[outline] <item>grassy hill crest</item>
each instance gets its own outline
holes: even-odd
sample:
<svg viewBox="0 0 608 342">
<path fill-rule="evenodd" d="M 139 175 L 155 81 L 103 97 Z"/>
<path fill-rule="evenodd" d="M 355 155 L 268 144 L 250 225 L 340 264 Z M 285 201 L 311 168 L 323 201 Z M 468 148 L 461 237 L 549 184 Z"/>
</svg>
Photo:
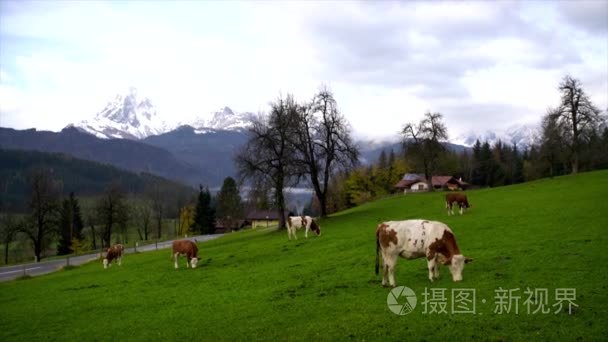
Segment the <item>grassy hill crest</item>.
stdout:
<svg viewBox="0 0 608 342">
<path fill-rule="evenodd" d="M 0 306 L 7 309 L 0 320 L 0 340 L 45 338 L 66 340 L 107 339 L 152 340 L 193 338 L 207 340 L 251 339 L 256 340 L 348 340 L 455 340 L 604 339 L 608 331 L 608 275 L 605 271 L 608 218 L 608 171 L 599 171 L 498 188 L 467 192 L 473 208 L 463 216 L 447 216 L 443 202 L 444 192 L 393 197 L 373 202 L 336 214 L 321 222 L 322 236 L 304 239 L 302 231 L 298 241 L 287 241 L 287 232 L 268 229 L 239 232 L 199 245 L 202 266 L 194 270 L 174 269 L 168 250 L 125 256 L 122 266 L 104 270 L 97 262 L 66 272 L 61 272 L 24 281 L 0 284 Z M 380 277 L 374 275 L 375 227 L 381 221 L 421 218 L 443 221 L 452 228 L 463 253 L 476 259 L 464 269 L 464 282 L 453 283 L 446 267 L 440 268 L 441 278 L 435 283 L 428 282 L 425 260 L 399 260 L 396 273 L 397 284 L 410 287 L 418 296 L 418 305 L 410 315 L 398 316 L 388 310 L 386 302 L 390 289 L 381 288 Z M 424 289 L 445 288 L 449 301 L 452 289 L 471 288 L 476 290 L 477 314 L 424 314 L 422 305 Z M 545 314 L 527 314 L 523 303 L 526 289 L 547 288 L 552 306 L 555 288 L 575 288 L 577 308 L 572 316 L 564 312 Z M 496 289 L 519 289 L 519 313 L 495 314 Z"/>
</svg>

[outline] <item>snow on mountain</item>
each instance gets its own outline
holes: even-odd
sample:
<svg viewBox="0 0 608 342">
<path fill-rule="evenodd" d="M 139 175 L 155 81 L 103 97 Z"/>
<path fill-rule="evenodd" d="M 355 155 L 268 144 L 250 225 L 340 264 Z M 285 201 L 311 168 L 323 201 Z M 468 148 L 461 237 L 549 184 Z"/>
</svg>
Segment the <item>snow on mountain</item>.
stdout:
<svg viewBox="0 0 608 342">
<path fill-rule="evenodd" d="M 401 142 L 402 137 L 396 134 L 378 139 L 373 139 L 363 138 L 355 139 L 361 151 L 364 152 L 370 151 L 387 147 Z"/>
<path fill-rule="evenodd" d="M 256 116 L 254 113 L 248 112 L 244 112 L 240 113 L 232 111 L 229 107 L 225 107 L 213 113 L 211 118 L 207 120 L 201 118 L 195 119 L 190 125 L 195 128 L 195 133 L 202 134 L 218 130 L 243 131 L 251 127 L 252 122 Z"/>
<path fill-rule="evenodd" d="M 94 119 L 84 120 L 79 123 L 71 125 L 81 130 L 92 134 L 100 138 L 120 138 L 136 140 L 145 138 L 151 135 L 157 135 L 167 132 L 169 128 L 166 123 L 157 116 L 156 110 L 148 98 L 138 96 L 136 88 L 130 88 L 126 95 L 117 95 L 112 101 L 108 102 L 104 109 L 95 115 Z"/>
<path fill-rule="evenodd" d="M 537 141 L 539 134 L 539 126 L 536 124 L 516 124 L 505 129 L 492 131 L 488 130 L 481 133 L 472 131 L 461 135 L 456 138 L 451 140 L 452 143 L 470 147 L 474 145 L 477 139 L 481 142 L 488 141 L 492 146 L 500 140 L 504 143 L 511 144 L 515 143 L 520 148 L 528 147 Z"/>
</svg>

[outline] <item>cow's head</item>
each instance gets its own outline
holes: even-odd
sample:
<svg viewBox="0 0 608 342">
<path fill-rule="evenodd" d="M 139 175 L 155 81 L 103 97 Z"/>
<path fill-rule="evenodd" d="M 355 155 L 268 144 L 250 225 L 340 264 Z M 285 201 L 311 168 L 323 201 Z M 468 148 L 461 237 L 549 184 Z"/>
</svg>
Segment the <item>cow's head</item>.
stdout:
<svg viewBox="0 0 608 342">
<path fill-rule="evenodd" d="M 461 281 L 463 279 L 462 272 L 464 268 L 464 264 L 469 263 L 473 261 L 473 259 L 468 258 L 461 254 L 456 254 L 449 259 L 444 262 L 445 265 L 448 265 L 454 281 L 455 282 Z"/>
<path fill-rule="evenodd" d="M 317 236 L 319 236 L 321 235 L 321 231 L 320 227 L 314 219 L 311 220 L 310 229 L 314 232 L 315 232 Z"/>
<path fill-rule="evenodd" d="M 198 259 L 198 257 L 195 257 L 190 260 L 190 264 L 193 269 L 197 267 Z"/>
</svg>

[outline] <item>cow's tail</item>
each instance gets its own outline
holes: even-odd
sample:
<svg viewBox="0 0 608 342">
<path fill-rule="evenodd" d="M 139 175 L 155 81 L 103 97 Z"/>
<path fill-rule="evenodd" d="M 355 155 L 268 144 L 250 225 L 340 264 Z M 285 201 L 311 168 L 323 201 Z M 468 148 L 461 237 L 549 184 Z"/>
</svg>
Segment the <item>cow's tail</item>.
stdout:
<svg viewBox="0 0 608 342">
<path fill-rule="evenodd" d="M 375 274 L 378 275 L 379 273 L 379 267 L 380 263 L 379 259 L 380 249 L 379 232 L 377 230 L 376 235 L 376 253 L 375 270 Z"/>
</svg>

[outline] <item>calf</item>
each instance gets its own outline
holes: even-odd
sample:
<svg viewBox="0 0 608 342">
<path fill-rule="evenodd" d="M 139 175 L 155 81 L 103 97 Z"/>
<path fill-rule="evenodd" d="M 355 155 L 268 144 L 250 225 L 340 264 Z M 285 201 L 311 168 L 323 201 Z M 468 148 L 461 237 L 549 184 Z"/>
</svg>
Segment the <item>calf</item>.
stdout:
<svg viewBox="0 0 608 342">
<path fill-rule="evenodd" d="M 446 195 L 446 208 L 448 211 L 448 215 L 454 214 L 453 213 L 453 205 L 455 202 L 459 204 L 460 212 L 461 216 L 463 214 L 463 210 L 471 207 L 465 194 L 457 193 L 449 193 L 447 194 Z"/>
<path fill-rule="evenodd" d="M 383 262 L 383 276 L 382 285 L 386 286 L 388 282 L 391 286 L 395 287 L 394 271 L 398 256 L 408 259 L 426 257 L 429 274 L 429 278 L 431 282 L 439 277 L 439 262 L 448 265 L 454 282 L 461 281 L 464 264 L 473 261 L 462 255 L 456 243 L 454 235 L 449 227 L 441 222 L 424 220 L 407 220 L 405 221 L 391 221 L 380 224 L 376 231 L 376 275 L 379 271 L 379 256 L 381 251 Z"/>
<path fill-rule="evenodd" d="M 187 260 L 186 267 L 189 268 L 189 267 L 196 268 L 198 261 L 198 248 L 195 242 L 188 240 L 175 240 L 172 244 L 172 255 L 174 259 L 175 264 L 174 265 L 177 270 L 178 266 L 178 256 L 182 255 L 186 256 Z"/>
<path fill-rule="evenodd" d="M 320 227 L 317 223 L 312 217 L 308 216 L 289 216 L 287 220 L 287 225 L 288 237 L 290 241 L 292 234 L 297 241 L 297 237 L 296 230 L 305 227 L 305 237 L 308 238 L 308 231 L 311 230 L 316 233 L 317 236 L 321 234 Z"/>
<path fill-rule="evenodd" d="M 121 244 L 115 244 L 106 250 L 106 256 L 103 260 L 104 269 L 106 269 L 110 266 L 111 268 L 111 263 L 114 259 L 120 267 L 121 265 L 122 256 L 124 253 L 124 246 Z"/>
</svg>

